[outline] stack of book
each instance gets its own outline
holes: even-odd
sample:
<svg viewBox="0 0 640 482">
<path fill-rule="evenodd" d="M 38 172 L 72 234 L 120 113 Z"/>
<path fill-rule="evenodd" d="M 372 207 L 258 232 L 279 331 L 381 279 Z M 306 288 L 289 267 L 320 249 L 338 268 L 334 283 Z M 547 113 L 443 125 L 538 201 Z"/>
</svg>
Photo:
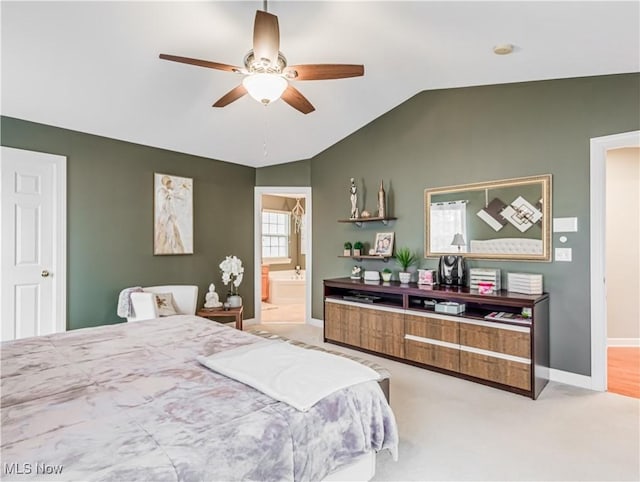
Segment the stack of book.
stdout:
<svg viewBox="0 0 640 482">
<path fill-rule="evenodd" d="M 479 282 L 487 282 L 492 283 L 495 291 L 500 291 L 501 287 L 501 271 L 498 269 L 472 268 L 469 270 L 470 288 L 477 291 Z"/>
<path fill-rule="evenodd" d="M 533 295 L 542 294 L 543 292 L 543 278 L 541 274 L 519 273 L 508 273 L 507 282 L 507 291 Z"/>
<path fill-rule="evenodd" d="M 517 323 L 526 324 L 531 324 L 530 318 L 517 313 L 503 312 L 492 312 L 484 317 L 484 318 L 488 320 L 496 321 Z"/>
</svg>

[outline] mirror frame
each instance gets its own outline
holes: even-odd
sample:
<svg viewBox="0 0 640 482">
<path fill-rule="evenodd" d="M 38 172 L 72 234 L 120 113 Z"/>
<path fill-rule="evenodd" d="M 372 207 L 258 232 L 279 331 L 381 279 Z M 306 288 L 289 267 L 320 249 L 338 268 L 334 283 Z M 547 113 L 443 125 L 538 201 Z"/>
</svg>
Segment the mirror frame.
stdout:
<svg viewBox="0 0 640 482">
<path fill-rule="evenodd" d="M 551 174 L 507 179 L 495 181 L 474 183 L 429 189 L 424 190 L 424 212 L 425 224 L 424 233 L 425 237 L 424 246 L 424 258 L 440 257 L 444 255 L 459 255 L 471 259 L 515 260 L 526 261 L 540 261 L 547 262 L 551 261 L 551 217 L 552 195 L 551 184 L 552 178 Z M 543 243 L 543 254 L 506 254 L 460 253 L 453 251 L 449 253 L 432 253 L 430 247 L 430 214 L 431 196 L 438 194 L 451 193 L 467 191 L 511 187 L 522 185 L 540 183 L 543 202 L 543 211 L 541 235 Z"/>
</svg>

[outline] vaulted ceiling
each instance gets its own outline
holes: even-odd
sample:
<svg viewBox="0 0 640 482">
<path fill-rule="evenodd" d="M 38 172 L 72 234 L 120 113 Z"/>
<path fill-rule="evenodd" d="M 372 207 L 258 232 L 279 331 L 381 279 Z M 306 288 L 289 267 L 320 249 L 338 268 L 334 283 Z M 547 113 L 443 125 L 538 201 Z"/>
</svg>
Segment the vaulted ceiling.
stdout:
<svg viewBox="0 0 640 482">
<path fill-rule="evenodd" d="M 267 8 L 280 19 L 281 49 L 290 64 L 319 63 L 364 63 L 365 77 L 322 81 L 299 81 L 294 84 L 317 109 L 305 116 L 279 100 L 264 108 L 248 95 L 224 108 L 211 108 L 213 102 L 242 81 L 241 75 L 160 60 L 157 55 L 165 53 L 239 65 L 251 47 L 255 10 L 263 8 L 263 1 L 177 2 L 2 2 L 1 114 L 122 140 L 256 167 L 310 158 L 423 90 L 640 71 L 640 7 L 638 2 L 482 2 L 347 2 L 273 1 Z M 516 46 L 512 55 L 494 55 L 493 47 L 506 42 Z"/>
</svg>

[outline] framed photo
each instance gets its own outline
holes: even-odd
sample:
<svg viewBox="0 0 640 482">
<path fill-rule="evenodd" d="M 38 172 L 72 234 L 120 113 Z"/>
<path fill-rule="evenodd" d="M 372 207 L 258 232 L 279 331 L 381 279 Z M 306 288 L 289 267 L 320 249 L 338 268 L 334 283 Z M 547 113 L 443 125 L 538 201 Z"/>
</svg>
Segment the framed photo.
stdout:
<svg viewBox="0 0 640 482">
<path fill-rule="evenodd" d="M 375 243 L 374 254 L 378 256 L 391 256 L 393 252 L 394 234 L 393 232 L 389 233 L 376 233 Z"/>
<path fill-rule="evenodd" d="M 154 172 L 154 255 L 168 255 L 193 254 L 193 179 Z"/>
</svg>

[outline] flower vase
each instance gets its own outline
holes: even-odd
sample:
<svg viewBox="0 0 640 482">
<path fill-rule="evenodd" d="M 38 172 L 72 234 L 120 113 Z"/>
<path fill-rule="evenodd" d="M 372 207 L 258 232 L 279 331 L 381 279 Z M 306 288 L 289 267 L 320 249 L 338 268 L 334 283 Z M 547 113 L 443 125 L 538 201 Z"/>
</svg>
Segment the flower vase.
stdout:
<svg viewBox="0 0 640 482">
<path fill-rule="evenodd" d="M 242 300 L 241 296 L 237 295 L 232 295 L 228 296 L 227 301 L 229 308 L 238 308 L 242 306 Z"/>
<path fill-rule="evenodd" d="M 410 281 L 411 277 L 411 273 L 407 272 L 400 272 L 399 275 L 399 277 L 401 284 L 408 284 Z"/>
</svg>

